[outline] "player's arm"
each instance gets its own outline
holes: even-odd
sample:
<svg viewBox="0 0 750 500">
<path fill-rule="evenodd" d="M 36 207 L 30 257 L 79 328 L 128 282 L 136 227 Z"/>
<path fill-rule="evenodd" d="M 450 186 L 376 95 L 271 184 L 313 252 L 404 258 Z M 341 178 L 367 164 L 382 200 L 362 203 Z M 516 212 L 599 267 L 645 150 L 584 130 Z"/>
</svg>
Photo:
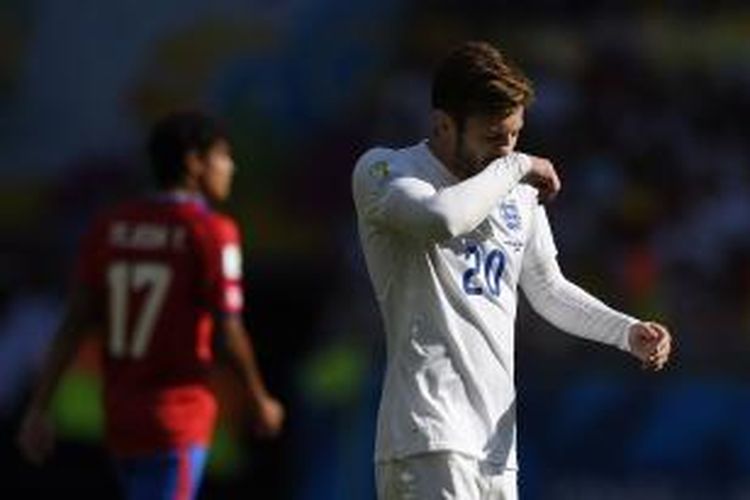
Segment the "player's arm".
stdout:
<svg viewBox="0 0 750 500">
<path fill-rule="evenodd" d="M 50 423 L 48 422 L 47 409 L 63 374 L 78 350 L 85 337 L 99 328 L 99 319 L 96 313 L 95 295 L 84 285 L 80 284 L 72 292 L 66 312 L 45 359 L 41 372 L 24 415 L 17 440 L 22 453 L 27 459 L 35 463 L 40 463 L 51 453 L 54 439 Z"/>
<path fill-rule="evenodd" d="M 268 393 L 259 368 L 251 338 L 244 326 L 240 314 L 229 314 L 219 318 L 220 333 L 223 337 L 221 353 L 240 378 L 247 394 L 251 412 L 254 418 L 254 430 L 260 437 L 268 437 L 275 436 L 281 429 L 284 417 L 284 411 L 282 405 Z"/>
<path fill-rule="evenodd" d="M 524 258 L 520 284 L 534 310 L 551 323 L 563 331 L 592 340 L 616 346 L 635 355 L 642 362 L 644 367 L 656 370 L 661 369 L 668 360 L 671 349 L 671 337 L 667 329 L 658 323 L 641 321 L 613 309 L 566 279 L 557 262 L 551 233 L 543 207 L 538 207 L 533 235 Z"/>
<path fill-rule="evenodd" d="M 363 218 L 374 223 L 420 239 L 441 241 L 469 232 L 478 226 L 497 205 L 498 201 L 523 179 L 550 187 L 548 191 L 557 192 L 560 183 L 551 164 L 547 161 L 520 153 L 516 153 L 494 160 L 480 173 L 446 188 L 437 191 L 430 183 L 411 175 L 401 173 L 401 166 L 382 150 L 374 150 L 365 154 L 358 162 L 353 177 L 353 192 L 358 211 Z"/>
<path fill-rule="evenodd" d="M 211 225 L 209 233 L 196 240 L 198 249 L 203 258 L 204 265 L 207 303 L 214 312 L 218 336 L 218 354 L 230 365 L 240 378 L 248 398 L 255 431 L 261 437 L 276 435 L 281 429 L 284 417 L 283 407 L 276 399 L 269 395 L 261 375 L 251 338 L 242 321 L 244 302 L 242 279 L 242 256 L 239 230 L 231 219 L 224 217 L 215 217 Z"/>
</svg>

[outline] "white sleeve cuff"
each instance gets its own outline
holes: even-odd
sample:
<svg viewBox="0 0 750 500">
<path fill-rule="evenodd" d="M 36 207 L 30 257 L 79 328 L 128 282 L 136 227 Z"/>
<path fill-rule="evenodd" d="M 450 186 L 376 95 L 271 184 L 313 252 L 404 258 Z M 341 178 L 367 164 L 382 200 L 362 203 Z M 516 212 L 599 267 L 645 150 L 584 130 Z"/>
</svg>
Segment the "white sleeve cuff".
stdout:
<svg viewBox="0 0 750 500">
<path fill-rule="evenodd" d="M 630 328 L 641 321 L 633 317 L 624 314 L 624 323 L 617 346 L 620 349 L 626 352 L 631 353 L 631 348 L 629 340 Z"/>
<path fill-rule="evenodd" d="M 524 177 L 531 171 L 532 167 L 532 161 L 530 156 L 526 154 L 522 153 L 517 153 L 516 157 L 517 161 L 515 162 L 518 166 L 520 173 L 520 178 Z"/>
</svg>

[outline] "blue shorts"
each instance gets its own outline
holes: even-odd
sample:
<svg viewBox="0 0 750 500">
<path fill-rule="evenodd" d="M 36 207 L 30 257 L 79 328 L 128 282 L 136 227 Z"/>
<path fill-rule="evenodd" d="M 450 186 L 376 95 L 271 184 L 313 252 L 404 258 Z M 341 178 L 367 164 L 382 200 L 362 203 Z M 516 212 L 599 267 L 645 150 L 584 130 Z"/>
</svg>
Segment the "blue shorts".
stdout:
<svg viewBox="0 0 750 500">
<path fill-rule="evenodd" d="M 117 473 L 123 493 L 123 498 L 127 500 L 192 500 L 196 498 L 204 470 L 207 453 L 207 448 L 203 446 L 190 446 L 185 448 L 136 457 L 123 458 L 115 461 Z"/>
</svg>

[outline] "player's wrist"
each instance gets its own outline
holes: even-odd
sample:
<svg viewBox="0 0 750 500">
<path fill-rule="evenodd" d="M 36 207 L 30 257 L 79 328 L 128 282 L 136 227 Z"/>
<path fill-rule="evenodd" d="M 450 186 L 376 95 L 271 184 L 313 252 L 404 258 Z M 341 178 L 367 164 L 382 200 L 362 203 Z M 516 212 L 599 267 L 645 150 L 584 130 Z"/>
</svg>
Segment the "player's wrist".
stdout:
<svg viewBox="0 0 750 500">
<path fill-rule="evenodd" d="M 255 411 L 260 408 L 270 399 L 270 395 L 268 393 L 265 389 L 255 389 L 248 392 L 248 398 L 251 410 Z"/>
<path fill-rule="evenodd" d="M 533 169 L 533 162 L 531 156 L 521 152 L 513 153 L 514 161 L 518 170 L 519 180 L 527 176 Z"/>
<path fill-rule="evenodd" d="M 642 322 L 634 317 L 627 316 L 625 319 L 625 324 L 618 346 L 621 350 L 635 355 L 634 346 L 635 326 Z"/>
</svg>

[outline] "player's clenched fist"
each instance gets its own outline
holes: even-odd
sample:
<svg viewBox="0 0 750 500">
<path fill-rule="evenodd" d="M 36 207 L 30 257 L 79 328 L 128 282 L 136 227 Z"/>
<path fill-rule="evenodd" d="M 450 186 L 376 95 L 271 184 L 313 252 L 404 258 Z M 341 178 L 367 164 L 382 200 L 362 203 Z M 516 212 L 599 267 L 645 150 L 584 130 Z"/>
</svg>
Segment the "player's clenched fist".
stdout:
<svg viewBox="0 0 750 500">
<path fill-rule="evenodd" d="M 661 370 L 670 358 L 672 340 L 671 336 L 666 327 L 658 323 L 652 322 L 641 322 L 635 324 L 630 327 L 629 336 L 629 343 L 631 351 L 642 363 L 643 368 L 656 371 Z"/>
<path fill-rule="evenodd" d="M 253 431 L 257 437 L 268 438 L 278 435 L 282 428 L 283 422 L 285 418 L 285 411 L 281 403 L 277 400 L 271 397 L 265 397 L 254 405 L 252 409 Z"/>
<path fill-rule="evenodd" d="M 531 160 L 531 169 L 522 181 L 533 186 L 539 191 L 539 201 L 545 203 L 553 200 L 561 188 L 561 182 L 557 173 L 554 167 L 550 161 L 544 158 L 529 156 Z"/>
</svg>

